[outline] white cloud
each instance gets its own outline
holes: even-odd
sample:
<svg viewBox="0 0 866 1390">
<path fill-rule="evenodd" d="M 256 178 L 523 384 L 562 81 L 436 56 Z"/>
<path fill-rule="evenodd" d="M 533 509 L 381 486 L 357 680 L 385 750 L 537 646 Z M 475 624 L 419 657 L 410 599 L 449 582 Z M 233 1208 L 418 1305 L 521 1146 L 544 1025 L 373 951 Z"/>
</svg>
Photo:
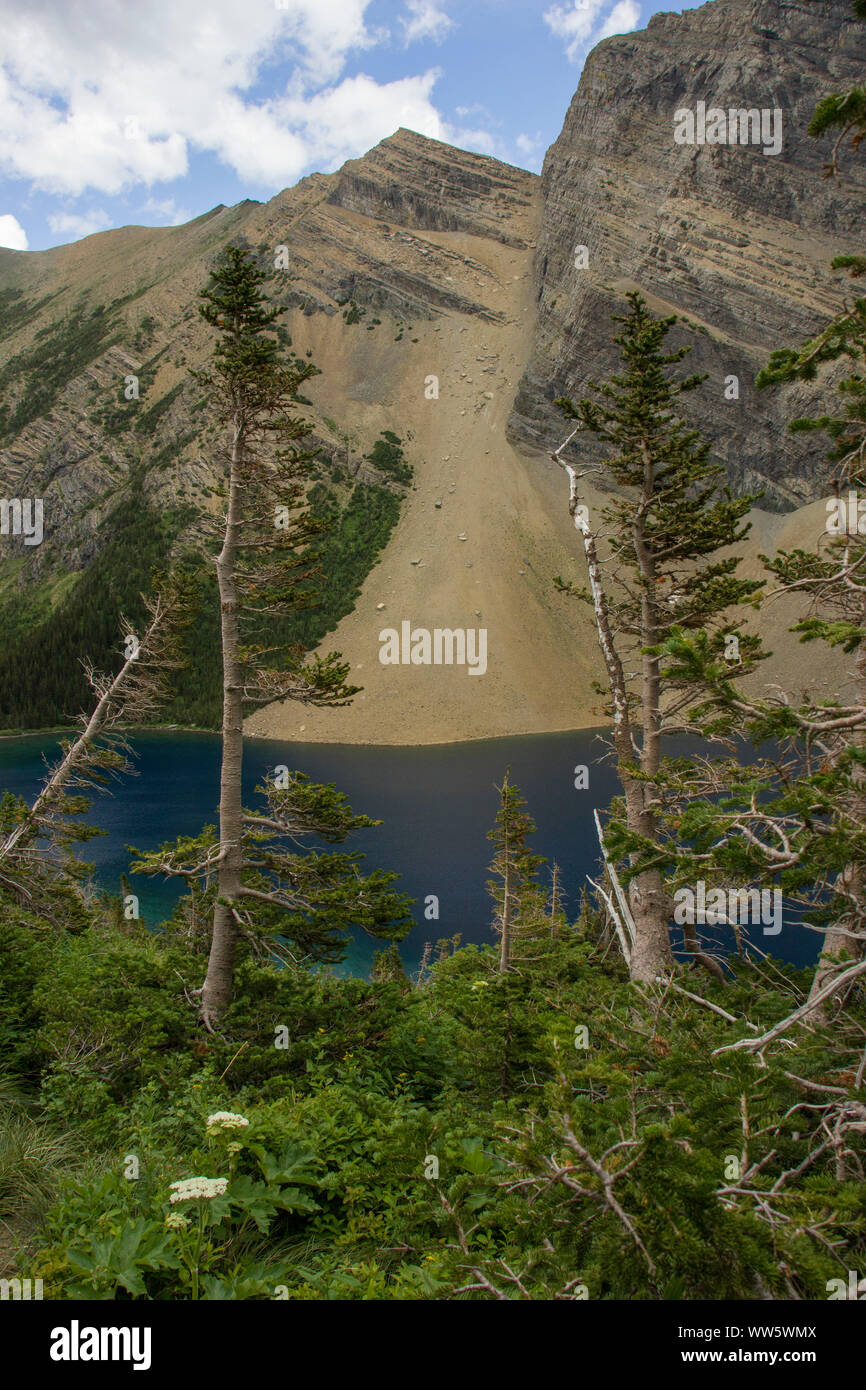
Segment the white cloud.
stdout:
<svg viewBox="0 0 866 1390">
<path fill-rule="evenodd" d="M 620 0 L 606 13 L 611 0 L 572 0 L 570 5 L 554 4 L 544 12 L 544 20 L 555 35 L 565 40 L 567 57 L 574 63 L 585 55 L 589 48 L 604 37 L 634 29 L 640 18 L 640 6 L 637 0 Z"/>
<path fill-rule="evenodd" d="M 622 34 L 632 31 L 639 23 L 641 15 L 640 4 L 635 0 L 618 0 L 596 37 L 598 41 L 616 34 Z"/>
<path fill-rule="evenodd" d="M 110 196 L 136 185 L 170 181 L 186 175 L 191 152 L 212 152 L 250 183 L 269 190 L 292 183 L 311 167 L 329 167 L 361 153 L 402 124 L 435 135 L 442 122 L 431 100 L 435 72 L 381 84 L 366 76 L 340 79 L 349 55 L 381 41 L 387 35 L 367 28 L 364 17 L 371 0 L 288 0 L 284 10 L 271 1 L 209 0 L 205 6 L 165 0 L 119 5 L 116 0 L 88 0 L 86 15 L 66 0 L 4 0 L 3 56 L 0 65 L 0 171 L 66 197 L 92 188 Z M 275 63 L 285 67 L 281 89 L 263 98 L 255 90 L 264 78 L 273 83 Z M 412 22 L 431 22 L 435 6 L 422 6 Z"/>
<path fill-rule="evenodd" d="M 456 107 L 456 114 L 462 118 L 477 114 L 482 115 L 488 119 L 492 119 L 491 113 L 487 107 L 480 103 L 475 103 L 468 106 L 464 105 Z"/>
<path fill-rule="evenodd" d="M 537 152 L 542 142 L 540 134 L 533 137 L 521 132 L 516 138 L 516 145 L 522 154 L 531 155 Z"/>
<path fill-rule="evenodd" d="M 540 131 L 533 136 L 525 133 L 518 134 L 514 143 L 517 154 L 517 159 L 512 161 L 533 172 L 541 172 L 546 143 Z"/>
<path fill-rule="evenodd" d="M 47 221 L 52 232 L 57 235 L 67 236 L 71 240 L 76 240 L 106 229 L 112 225 L 112 220 L 103 209 L 92 209 L 88 212 L 81 214 L 71 213 L 49 214 Z"/>
<path fill-rule="evenodd" d="M 26 232 L 15 216 L 8 214 L 0 215 L 0 247 L 18 250 L 26 250 L 28 246 L 28 238 Z"/>
<path fill-rule="evenodd" d="M 346 140 L 359 151 L 365 151 L 385 136 L 404 126 L 432 138 L 447 139 L 446 125 L 430 101 L 430 94 L 440 72 L 432 68 L 426 74 L 381 85 L 365 75 L 354 77 L 310 97 L 298 97 L 280 104 L 281 113 L 299 130 L 302 143 L 315 142 L 319 158 L 325 171 L 334 168 L 353 152 Z"/>
<path fill-rule="evenodd" d="M 499 138 L 484 128 L 466 128 L 445 123 L 442 136 L 438 137 L 457 147 L 499 158 L 505 158 L 504 148 Z"/>
<path fill-rule="evenodd" d="M 436 5 L 435 0 L 407 0 L 407 9 L 409 17 L 402 18 L 406 46 L 415 41 L 428 40 L 441 43 L 454 25 L 453 20 Z"/>
<path fill-rule="evenodd" d="M 158 218 L 160 225 L 180 225 L 192 219 L 194 215 L 192 211 L 178 206 L 172 197 L 161 199 L 149 198 L 135 210 L 135 216 L 142 215 Z"/>
</svg>

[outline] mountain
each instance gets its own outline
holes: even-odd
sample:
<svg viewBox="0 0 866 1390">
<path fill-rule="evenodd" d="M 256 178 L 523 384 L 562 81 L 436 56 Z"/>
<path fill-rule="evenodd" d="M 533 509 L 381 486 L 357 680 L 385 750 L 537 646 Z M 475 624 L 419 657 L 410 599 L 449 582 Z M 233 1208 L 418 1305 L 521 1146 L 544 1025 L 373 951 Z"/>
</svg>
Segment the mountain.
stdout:
<svg viewBox="0 0 866 1390">
<path fill-rule="evenodd" d="M 811 538 L 821 529 L 823 475 L 817 452 L 786 433 L 788 418 L 809 408 L 808 391 L 755 393 L 751 382 L 771 349 L 814 333 L 841 298 L 829 258 L 857 247 L 864 207 L 863 175 L 852 165 L 838 182 L 821 182 L 822 150 L 804 134 L 813 106 L 863 68 L 863 40 L 847 20 L 847 5 L 765 0 L 716 0 L 696 11 L 655 17 L 645 32 L 604 41 L 590 56 L 560 137 L 537 176 L 402 130 L 332 175 L 312 175 L 268 202 L 217 208 L 181 228 L 122 228 L 43 253 L 0 252 L 0 496 L 45 498 L 45 541 L 39 547 L 0 537 L 0 721 L 7 727 L 54 723 L 83 699 L 77 656 L 110 659 L 119 610 L 131 611 L 151 565 L 190 548 L 201 555 L 221 508 L 219 443 L 189 369 L 204 364 L 212 344 L 195 304 L 215 255 L 230 240 L 245 239 L 269 273 L 268 293 L 285 306 L 283 343 L 321 368 L 300 404 L 322 453 L 314 503 L 337 518 L 323 603 L 288 635 L 343 650 L 364 693 L 345 711 L 273 707 L 250 717 L 250 732 L 308 740 L 426 742 L 578 727 L 602 722 L 591 684 L 600 671 L 589 612 L 553 591 L 552 576 L 582 573 L 562 471 L 548 457 L 565 433 L 553 401 L 613 367 L 610 317 L 637 286 L 658 309 L 683 315 L 671 338 L 694 347 L 688 365 L 711 376 L 690 402 L 735 487 L 766 490 L 745 561 L 756 572 L 758 551 Z M 674 144 L 674 112 L 701 102 L 783 110 L 783 151 Z M 474 680 L 465 667 L 382 666 L 379 633 L 406 621 L 418 627 L 487 630 L 488 673 Z M 217 699 L 216 611 L 211 581 L 192 639 L 193 663 L 170 719 L 210 724 Z M 764 678 L 797 683 L 803 658 L 784 630 L 793 610 L 778 605 L 761 623 L 778 655 Z M 837 689 L 841 672 L 827 666 L 812 688 Z M 723 386 L 732 373 L 741 379 L 740 399 L 726 401 Z M 588 248 L 588 269 L 574 267 L 576 244 Z M 129 377 L 138 378 L 139 399 L 126 400 Z"/>
<path fill-rule="evenodd" d="M 861 251 L 866 193 L 866 167 L 861 159 L 847 160 L 841 177 L 827 182 L 820 176 L 832 142 L 813 140 L 806 131 L 819 98 L 862 82 L 866 52 L 863 23 L 854 22 L 848 0 L 717 0 L 681 15 L 657 13 L 644 31 L 606 39 L 589 55 L 560 136 L 548 152 L 542 172 L 543 214 L 534 269 L 538 319 L 532 351 L 517 393 L 508 436 L 522 445 L 544 449 L 561 428 L 553 402 L 558 395 L 581 395 L 590 377 L 604 378 L 615 365 L 608 327 L 627 290 L 639 287 L 655 310 L 679 314 L 684 322 L 668 341 L 692 346 L 688 366 L 710 376 L 693 409 L 737 489 L 764 492 L 763 507 L 782 510 L 819 497 L 826 474 L 816 465 L 814 442 L 786 434 L 787 419 L 808 412 L 810 397 L 805 391 L 758 393 L 751 384 L 772 348 L 802 342 L 830 317 L 841 299 L 843 280 L 829 266 L 836 254 Z M 778 111 L 781 151 L 765 155 L 764 144 L 677 144 L 677 111 L 696 112 L 701 101 L 707 109 Z M 739 401 L 725 399 L 725 379 L 739 377 Z M 575 246 L 587 247 L 588 269 L 576 269 Z"/>
</svg>

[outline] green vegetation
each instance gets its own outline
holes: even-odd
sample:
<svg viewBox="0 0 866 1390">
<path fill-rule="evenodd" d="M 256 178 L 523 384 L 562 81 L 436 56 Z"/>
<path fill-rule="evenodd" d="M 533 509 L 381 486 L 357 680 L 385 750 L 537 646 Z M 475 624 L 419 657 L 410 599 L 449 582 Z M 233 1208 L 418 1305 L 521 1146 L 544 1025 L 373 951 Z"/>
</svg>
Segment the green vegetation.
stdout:
<svg viewBox="0 0 866 1390">
<path fill-rule="evenodd" d="M 405 458 L 400 437 L 390 430 L 385 430 L 375 444 L 371 452 L 363 457 L 376 469 L 394 481 L 407 486 L 414 476 L 414 471 Z"/>
<path fill-rule="evenodd" d="M 75 586 L 51 607 L 48 588 L 34 592 L 32 606 L 4 601 L 0 607 L 0 729 L 50 728 L 68 722 L 69 714 L 88 704 L 89 694 L 79 658 L 86 654 L 98 667 L 111 669 L 118 659 L 117 618 L 122 611 L 135 622 L 142 609 L 140 594 L 149 589 L 151 569 L 165 565 L 173 545 L 194 517 L 190 507 L 159 515 L 137 489 L 106 518 L 96 560 L 79 576 L 65 576 L 59 591 Z M 310 492 L 315 517 L 333 519 L 334 529 L 321 546 L 321 566 L 328 580 L 315 604 L 285 619 L 275 619 L 266 626 L 269 640 L 313 648 L 352 610 L 365 577 L 388 540 L 400 514 L 399 498 L 385 489 L 357 482 L 344 506 L 334 492 L 319 483 Z M 219 664 L 219 606 L 210 561 L 191 555 L 187 562 L 199 579 L 200 600 L 195 621 L 185 638 L 189 664 L 174 675 L 175 699 L 164 709 L 165 722 L 205 728 L 218 727 L 220 709 Z M 52 651 L 52 662 L 45 662 L 45 652 Z"/>
<path fill-rule="evenodd" d="M 605 810 L 601 861 L 573 917 L 531 846 L 536 824 L 506 769 L 490 841 L 491 944 L 461 948 L 459 934 L 427 948 L 416 980 L 407 978 L 397 943 L 408 927 L 408 906 L 389 871 L 366 874 L 347 837 L 377 824 L 285 764 L 268 772 L 249 807 L 241 804 L 244 701 L 252 696 L 345 705 L 354 693 L 338 653 L 307 662 L 303 653 L 347 610 L 398 515 L 398 485 L 412 479 L 399 436 L 386 431 L 366 458 L 390 484 L 342 488 L 342 469 L 307 490 L 310 427 L 291 410 L 313 366 L 280 362 L 261 270 L 231 245 L 213 270 L 201 313 L 216 331 L 207 405 L 234 442 L 216 583 L 208 550 L 182 551 L 189 509 L 155 514 L 138 470 L 77 581 L 47 579 L 10 613 L 24 561 L 5 567 L 0 705 L 47 723 L 57 706 L 93 711 L 32 802 L 0 797 L 0 1278 L 42 1279 L 46 1298 L 130 1301 L 805 1301 L 858 1296 L 866 1260 L 866 603 L 866 540 L 854 526 L 823 536 L 819 548 L 763 557 L 768 575 L 812 600 L 793 632 L 855 658 L 849 704 L 745 681 L 764 653 L 736 609 L 762 602 L 763 581 L 738 577 L 735 549 L 750 499 L 730 497 L 705 439 L 679 421 L 675 400 L 702 380 L 669 374 L 689 349 L 664 349 L 673 318 L 656 319 L 637 293 L 619 322 L 622 371 L 564 412 L 594 439 L 613 490 L 588 519 L 574 468 L 570 509 L 584 546 L 590 590 L 561 579 L 558 587 L 590 603 L 605 663 L 614 755 L 623 793 Z M 119 895 L 98 895 L 72 849 L 99 831 L 80 822 L 89 789 L 124 771 L 122 727 L 164 701 L 185 631 L 192 660 L 175 697 L 187 712 L 225 694 L 219 824 L 134 855 L 130 873 L 179 877 L 185 893 L 157 932 L 143 929 L 125 878 Z M 826 413 L 791 422 L 794 429 L 828 436 L 837 497 L 866 486 L 866 299 L 855 297 L 804 347 L 779 346 L 758 385 L 813 383 L 829 368 Z M 799 971 L 740 943 L 730 958 L 710 954 L 697 901 L 707 886 L 747 896 L 774 888 L 826 937 L 817 968 Z M 819 106 L 812 133 L 840 133 L 827 171 L 866 135 L 866 94 L 859 89 Z M 144 634 L 93 708 L 77 663 L 102 652 L 114 674 L 122 611 Z M 355 929 L 385 941 L 369 980 L 333 976 Z M 665 757 L 663 735 L 700 732 L 713 756 Z M 288 446 L 273 459 L 254 447 L 269 430 Z M 866 257 L 844 256 L 836 264 L 861 280 Z M 136 418 L 169 409 L 171 393 Z M 684 931 L 678 960 L 672 918 Z M 682 888 L 693 908 L 677 916 Z"/>
<path fill-rule="evenodd" d="M 121 300 L 109 306 L 89 307 L 83 302 L 65 318 L 41 331 L 34 346 L 10 359 L 0 370 L 0 401 L 14 384 L 18 399 L 13 408 L 4 403 L 0 408 L 0 438 L 12 437 L 33 420 L 50 412 L 62 390 L 107 348 L 121 339 L 116 310 Z"/>
<path fill-rule="evenodd" d="M 135 483 L 128 497 L 119 503 L 102 524 L 97 557 L 77 578 L 72 589 L 61 593 L 49 611 L 44 593 L 23 627 L 15 621 L 15 605 L 3 604 L 0 631 L 0 728 L 45 728 L 68 723 L 71 716 L 91 703 L 91 693 L 81 663 L 87 657 L 99 668 L 113 670 L 119 662 L 119 617 L 122 612 L 134 623 L 143 617 L 142 593 L 150 590 L 152 571 L 165 565 L 173 543 L 191 517 L 190 509 L 182 507 L 160 515 L 151 508 L 139 485 Z"/>
<path fill-rule="evenodd" d="M 148 435 L 154 434 L 161 419 L 184 390 L 184 383 L 177 384 L 152 405 L 147 407 L 140 413 L 136 426 L 138 432 Z"/>
<path fill-rule="evenodd" d="M 136 622 L 142 611 L 141 593 L 149 590 L 151 570 L 162 567 L 195 515 L 189 504 L 160 515 L 154 510 L 136 482 L 128 496 L 107 515 L 96 541 L 97 557 L 81 575 L 67 574 L 44 585 L 24 587 L 24 602 L 14 585 L 23 560 L 4 564 L 0 594 L 0 729 L 50 728 L 67 723 L 71 713 L 86 705 L 90 694 L 79 660 L 85 656 L 101 669 L 112 669 L 117 660 L 117 623 L 120 612 Z M 309 492 L 313 515 L 333 528 L 318 546 L 325 583 L 313 604 L 285 618 L 272 618 L 262 636 L 279 643 L 315 648 L 353 608 L 367 575 L 385 546 L 400 515 L 400 498 L 387 489 L 357 482 L 347 496 L 316 482 Z M 221 706 L 219 675 L 219 607 L 211 561 L 200 554 L 189 554 L 184 562 L 197 577 L 200 597 L 195 620 L 185 637 L 188 665 L 174 675 L 175 697 L 164 710 L 164 722 L 202 728 L 218 728 Z M 394 476 L 395 470 L 411 476 L 411 468 L 403 463 L 399 440 L 391 432 L 381 451 L 378 443 L 369 459 Z M 193 431 L 166 445 L 149 459 L 149 469 L 164 468 L 195 435 Z M 130 401 L 116 410 L 119 417 L 132 420 L 135 403 Z M 45 662 L 46 650 L 59 659 Z"/>
<path fill-rule="evenodd" d="M 387 490 L 357 482 L 346 503 L 321 483 L 314 484 L 309 496 L 313 518 L 330 522 L 333 527 L 319 548 L 321 570 L 327 579 L 315 601 L 289 617 L 269 619 L 260 634 L 278 646 L 300 644 L 309 651 L 317 646 L 353 608 L 365 578 L 388 540 L 400 513 L 399 499 Z M 216 581 L 208 564 L 198 568 L 201 597 L 195 623 L 186 638 L 190 666 L 175 675 L 176 698 L 167 708 L 165 721 L 198 727 L 217 728 L 221 709 L 218 653 L 219 647 L 219 610 Z"/>
<path fill-rule="evenodd" d="M 36 319 L 45 307 L 56 297 L 56 293 L 35 301 L 25 300 L 23 290 L 8 288 L 0 291 L 0 332 L 6 337 Z"/>
<path fill-rule="evenodd" d="M 439 962 L 412 985 L 392 944 L 379 955 L 371 981 L 311 973 L 284 954 L 278 966 L 247 936 L 240 947 L 235 998 L 217 1034 L 202 1033 L 187 993 L 204 970 L 208 932 L 198 900 L 186 898 L 159 937 L 123 920 L 115 907 L 91 904 L 86 922 L 66 925 L 59 897 L 50 922 L 0 889 L 0 1023 L 6 1072 L 0 1084 L 8 1118 L 0 1151 L 0 1216 L 8 1233 L 7 1267 L 45 1280 L 45 1298 L 323 1300 L 825 1298 L 827 1281 L 866 1260 L 866 1204 L 851 1108 L 859 1104 L 845 1049 L 863 1049 L 864 1000 L 853 996 L 832 1031 L 797 1031 L 796 1067 L 786 1046 L 712 1056 L 747 1030 L 672 989 L 636 990 L 606 938 L 604 920 L 588 903 L 570 924 L 530 871 L 515 898 L 511 969 L 500 974 L 498 949 L 440 943 Z M 804 972 L 739 959 L 727 984 L 709 980 L 700 990 L 707 1002 L 763 1030 L 778 1022 L 807 984 Z M 822 1122 L 842 1143 L 823 1143 Z"/>
</svg>

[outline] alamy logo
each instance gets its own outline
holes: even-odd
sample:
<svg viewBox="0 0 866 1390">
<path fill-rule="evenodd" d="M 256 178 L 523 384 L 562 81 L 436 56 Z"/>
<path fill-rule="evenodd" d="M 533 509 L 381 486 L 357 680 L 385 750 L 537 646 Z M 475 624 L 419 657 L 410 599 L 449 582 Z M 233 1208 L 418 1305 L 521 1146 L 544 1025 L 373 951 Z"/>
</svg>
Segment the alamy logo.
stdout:
<svg viewBox="0 0 866 1390">
<path fill-rule="evenodd" d="M 16 1301 L 43 1300 L 43 1280 L 39 1278 L 32 1280 L 28 1278 L 22 1280 L 16 1277 L 11 1279 L 0 1278 L 0 1301 L 12 1300 Z"/>
<path fill-rule="evenodd" d="M 44 512 L 43 499 L 5 499 L 0 499 L 0 535 L 24 536 L 24 545 L 40 545 L 43 539 L 43 520 Z"/>
<path fill-rule="evenodd" d="M 826 533 L 834 536 L 849 535 L 866 535 L 866 497 L 861 497 L 856 490 L 850 490 L 847 494 L 847 498 L 839 496 L 829 499 L 826 504 L 827 518 Z"/>
<path fill-rule="evenodd" d="M 782 149 L 782 110 L 778 108 L 731 108 L 727 110 L 715 107 L 707 108 L 706 102 L 698 101 L 695 109 L 681 108 L 674 113 L 674 142 L 680 145 L 747 145 L 762 146 L 765 157 L 778 155 Z"/>
<path fill-rule="evenodd" d="M 861 1301 L 866 1300 L 866 1279 L 860 1279 L 857 1271 L 847 1270 L 848 1277 L 847 1282 L 841 1278 L 830 1279 L 825 1283 L 829 1301 L 847 1300 L 854 1301 Z"/>
<path fill-rule="evenodd" d="M 51 1333 L 50 1358 L 55 1361 L 132 1361 L 134 1371 L 150 1369 L 151 1364 L 151 1329 L 147 1327 L 80 1327 L 78 1320 L 73 1319 L 69 1327 L 54 1327 Z"/>
<path fill-rule="evenodd" d="M 426 665 L 468 665 L 470 676 L 486 674 L 487 665 L 487 629 L 434 629 L 432 633 L 426 628 L 413 629 L 410 621 L 402 621 L 400 632 L 392 628 L 382 630 L 379 635 L 380 648 L 379 659 L 381 664 Z"/>
<path fill-rule="evenodd" d="M 783 908 L 781 890 L 733 889 L 712 888 L 708 891 L 704 880 L 696 882 L 695 888 L 685 887 L 674 891 L 674 921 L 678 924 L 763 924 L 763 935 L 774 936 L 781 932 Z"/>
</svg>

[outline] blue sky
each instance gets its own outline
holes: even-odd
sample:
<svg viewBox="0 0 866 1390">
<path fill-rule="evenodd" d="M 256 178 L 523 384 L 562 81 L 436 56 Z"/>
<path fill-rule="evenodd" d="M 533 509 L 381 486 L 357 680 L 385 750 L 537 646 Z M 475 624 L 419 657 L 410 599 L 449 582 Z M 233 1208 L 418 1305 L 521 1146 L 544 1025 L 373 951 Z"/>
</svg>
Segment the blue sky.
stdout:
<svg viewBox="0 0 866 1390">
<path fill-rule="evenodd" d="M 587 53 L 602 37 L 644 26 L 654 12 L 694 8 L 694 4 L 658 4 L 653 0 L 144 0 L 0 0 L 0 245 L 33 250 L 69 242 L 89 233 L 131 223 L 164 225 L 185 221 L 221 203 L 268 198 L 313 170 L 329 172 L 403 126 L 535 170 L 558 133 Z"/>
</svg>

